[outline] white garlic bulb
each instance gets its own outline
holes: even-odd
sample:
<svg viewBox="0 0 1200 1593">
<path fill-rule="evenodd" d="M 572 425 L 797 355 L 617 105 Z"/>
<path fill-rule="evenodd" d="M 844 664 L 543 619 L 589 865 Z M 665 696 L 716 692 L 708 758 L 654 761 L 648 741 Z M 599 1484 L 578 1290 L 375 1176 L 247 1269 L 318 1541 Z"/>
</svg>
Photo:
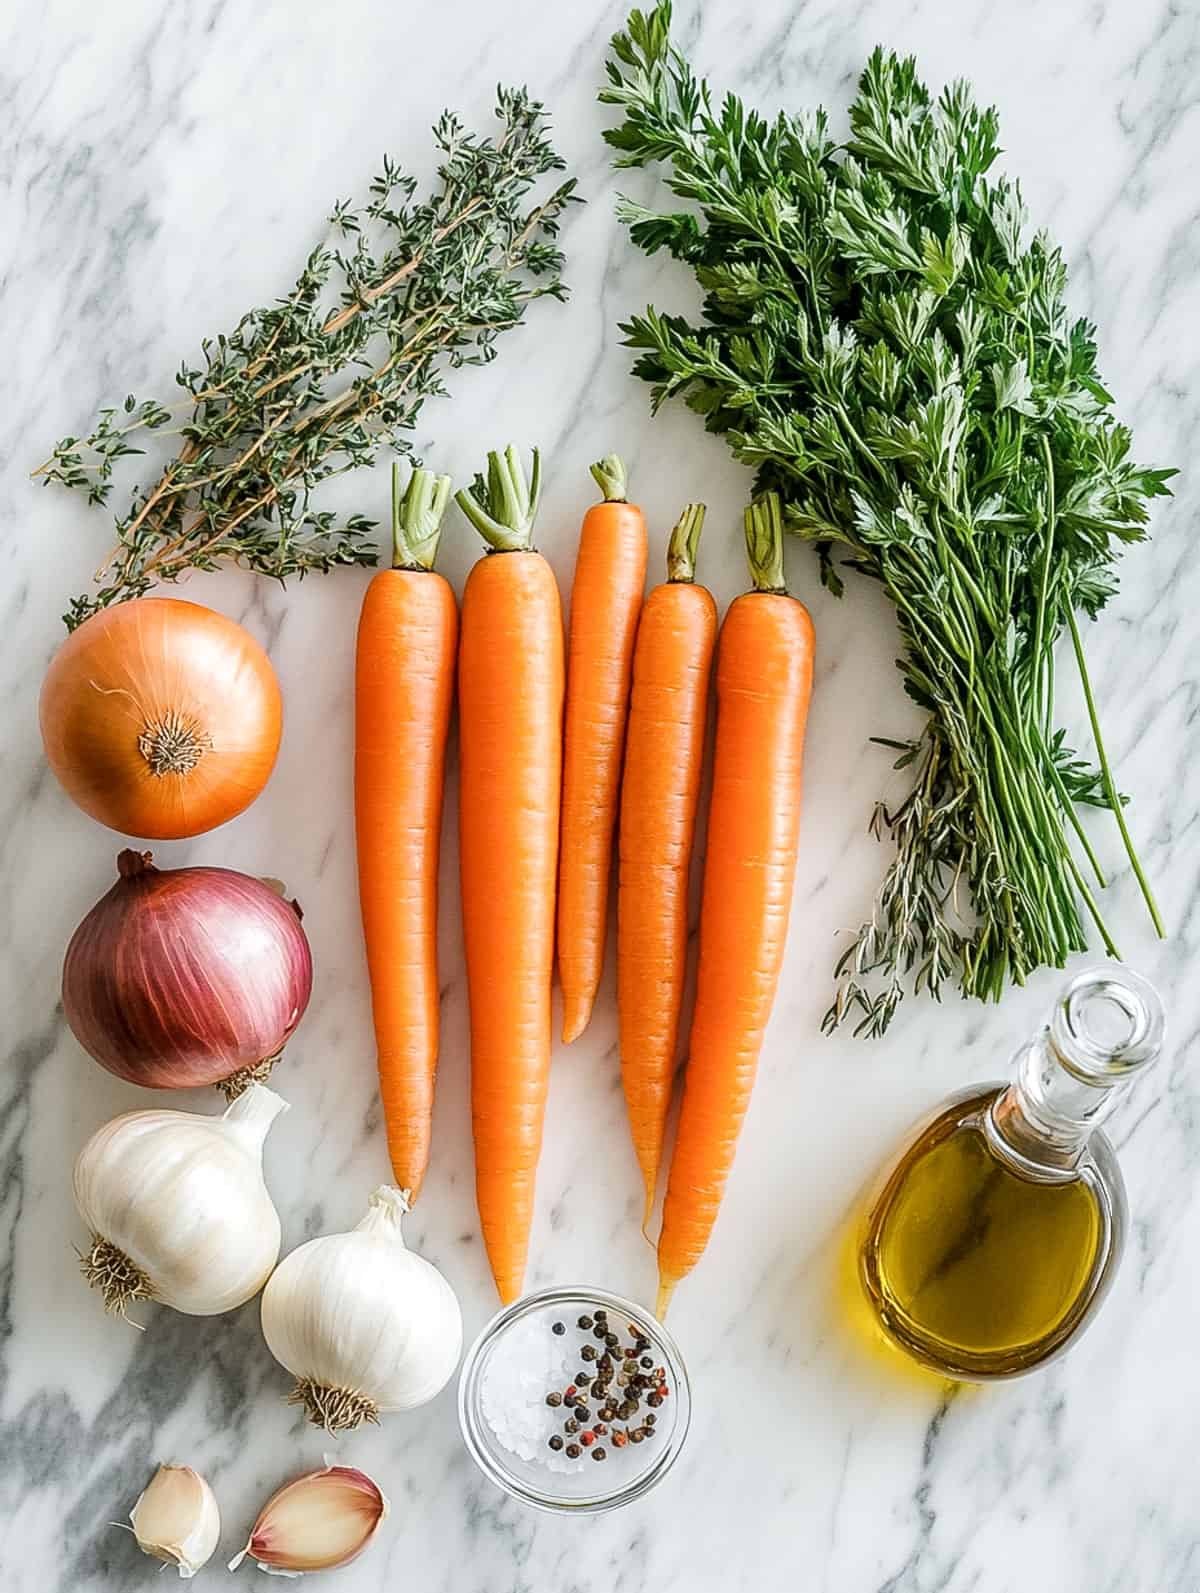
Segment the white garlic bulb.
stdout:
<svg viewBox="0 0 1200 1593">
<path fill-rule="evenodd" d="M 129 1517 L 137 1543 L 144 1553 L 176 1567 L 181 1578 L 189 1579 L 208 1561 L 215 1549 L 220 1535 L 220 1515 L 215 1498 L 207 1481 L 190 1467 L 161 1465 L 137 1501 Z"/>
<path fill-rule="evenodd" d="M 96 1132 L 81 1152 L 74 1169 L 74 1201 L 92 1236 L 92 1247 L 81 1263 L 88 1282 L 102 1291 L 107 1309 L 123 1314 L 134 1300 L 149 1299 L 191 1315 L 213 1315 L 243 1304 L 263 1286 L 279 1254 L 281 1225 L 262 1176 L 262 1149 L 269 1127 L 287 1103 L 265 1086 L 252 1085 L 218 1118 L 170 1110 L 144 1110 L 121 1115 Z"/>
<path fill-rule="evenodd" d="M 298 1379 L 291 1400 L 303 1404 L 312 1422 L 332 1432 L 353 1428 L 386 1412 L 413 1408 L 433 1398 L 452 1377 L 462 1349 L 462 1320 L 458 1300 L 447 1282 L 430 1263 L 406 1249 L 400 1228 L 409 1203 L 402 1191 L 383 1185 L 371 1195 L 367 1214 L 352 1232 L 309 1240 L 288 1255 L 272 1275 L 262 1298 L 262 1328 L 271 1354 Z"/>
</svg>

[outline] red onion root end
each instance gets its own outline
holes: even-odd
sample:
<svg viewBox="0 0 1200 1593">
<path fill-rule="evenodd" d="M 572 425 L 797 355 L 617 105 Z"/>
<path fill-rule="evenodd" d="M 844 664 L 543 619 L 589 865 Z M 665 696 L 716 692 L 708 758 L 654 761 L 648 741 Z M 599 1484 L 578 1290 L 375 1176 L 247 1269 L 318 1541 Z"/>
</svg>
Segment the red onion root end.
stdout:
<svg viewBox="0 0 1200 1593">
<path fill-rule="evenodd" d="M 231 1104 L 236 1100 L 253 1084 L 266 1084 L 270 1078 L 274 1068 L 283 1055 L 282 1049 L 271 1056 L 256 1064 L 239 1069 L 224 1079 L 217 1081 L 214 1087 L 222 1092 L 227 1103 Z"/>
</svg>

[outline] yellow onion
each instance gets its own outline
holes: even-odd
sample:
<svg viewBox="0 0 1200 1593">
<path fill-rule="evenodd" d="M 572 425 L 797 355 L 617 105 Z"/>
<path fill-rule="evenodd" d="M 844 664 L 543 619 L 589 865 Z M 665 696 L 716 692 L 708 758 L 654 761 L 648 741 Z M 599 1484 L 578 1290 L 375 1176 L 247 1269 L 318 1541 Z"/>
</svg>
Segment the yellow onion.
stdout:
<svg viewBox="0 0 1200 1593">
<path fill-rule="evenodd" d="M 231 819 L 256 799 L 272 771 L 281 738 L 282 706 L 279 685 L 267 655 L 254 639 L 233 620 L 192 602 L 146 596 L 100 610 L 71 633 L 50 665 L 40 695 L 40 721 L 47 760 L 64 788 L 86 813 L 125 834 L 153 839 L 176 839 L 198 835 Z"/>
<path fill-rule="evenodd" d="M 232 870 L 207 867 L 158 870 L 148 854 L 125 849 L 118 857 L 119 879 L 83 920 L 69 944 L 63 969 L 62 1000 L 68 1023 L 83 1048 L 108 1071 L 133 1083 L 154 1088 L 179 1088 L 263 1077 L 302 1017 L 311 993 L 313 960 L 298 908 L 261 880 Z"/>
</svg>

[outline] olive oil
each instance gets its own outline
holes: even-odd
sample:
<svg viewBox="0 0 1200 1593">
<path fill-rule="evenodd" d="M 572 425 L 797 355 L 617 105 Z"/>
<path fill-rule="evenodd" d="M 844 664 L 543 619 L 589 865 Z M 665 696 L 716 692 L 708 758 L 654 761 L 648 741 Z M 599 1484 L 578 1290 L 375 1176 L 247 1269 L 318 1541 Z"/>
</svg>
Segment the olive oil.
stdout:
<svg viewBox="0 0 1200 1593">
<path fill-rule="evenodd" d="M 995 1088 L 941 1113 L 903 1155 L 873 1209 L 861 1261 L 863 1284 L 886 1331 L 920 1362 L 952 1375 L 983 1377 L 1012 1374 L 1044 1359 L 1072 1334 L 1108 1245 L 1109 1222 L 1102 1196 L 1087 1176 L 1049 1182 L 1035 1181 L 1013 1168 L 986 1131 L 984 1115 L 999 1093 Z"/>
<path fill-rule="evenodd" d="M 1080 974 L 1068 985 L 1045 1030 L 1018 1052 L 1016 1081 L 969 1091 L 945 1104 L 902 1150 L 870 1205 L 859 1250 L 859 1276 L 868 1304 L 888 1339 L 920 1363 L 951 1378 L 981 1381 L 1030 1371 L 1067 1346 L 1091 1320 L 1111 1280 L 1123 1246 L 1127 1219 L 1124 1185 L 1113 1149 L 1098 1126 L 1122 1091 L 1116 1088 L 1159 1054 L 1165 1030 L 1161 1007 L 1150 985 L 1120 966 Z"/>
</svg>

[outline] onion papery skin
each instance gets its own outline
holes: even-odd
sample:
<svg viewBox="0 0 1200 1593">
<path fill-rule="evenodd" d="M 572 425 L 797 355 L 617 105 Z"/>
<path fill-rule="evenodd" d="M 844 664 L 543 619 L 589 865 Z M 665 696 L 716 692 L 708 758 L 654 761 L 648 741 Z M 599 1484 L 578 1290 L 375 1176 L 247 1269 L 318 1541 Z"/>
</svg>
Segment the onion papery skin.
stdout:
<svg viewBox="0 0 1200 1593">
<path fill-rule="evenodd" d="M 204 833 L 241 813 L 262 791 L 274 767 L 282 731 L 282 700 L 275 672 L 261 645 L 238 623 L 205 607 L 174 598 L 140 598 L 95 613 L 67 638 L 48 668 L 38 708 L 46 759 L 65 790 L 86 813 L 120 833 L 149 839 L 181 839 Z"/>
<path fill-rule="evenodd" d="M 152 1088 L 182 1088 L 214 1084 L 277 1055 L 303 1016 L 313 986 L 311 951 L 296 908 L 257 878 L 213 866 L 158 871 L 147 854 L 125 851 L 117 861 L 122 876 L 81 922 L 67 949 L 61 996 L 68 1023 L 80 1044 L 105 1069 L 126 1081 Z"/>
</svg>

